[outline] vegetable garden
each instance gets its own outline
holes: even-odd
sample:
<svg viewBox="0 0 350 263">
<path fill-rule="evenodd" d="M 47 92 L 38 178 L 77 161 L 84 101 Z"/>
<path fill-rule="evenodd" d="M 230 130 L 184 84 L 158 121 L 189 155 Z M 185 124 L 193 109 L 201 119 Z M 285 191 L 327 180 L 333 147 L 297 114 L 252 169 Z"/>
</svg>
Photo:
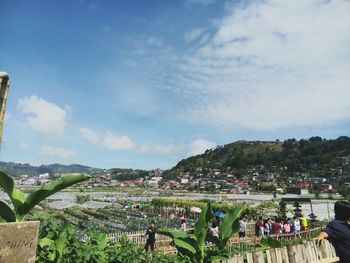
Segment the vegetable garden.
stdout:
<svg viewBox="0 0 350 263">
<path fill-rule="evenodd" d="M 37 262 L 122 262 L 188 262 L 197 263 L 212 262 L 227 259 L 239 251 L 232 249 L 231 237 L 238 232 L 239 228 L 238 220 L 241 215 L 246 215 L 253 220 L 262 213 L 272 213 L 279 205 L 272 202 L 263 203 L 253 207 L 246 204 L 210 202 L 203 200 L 198 201 L 179 199 L 154 199 L 151 203 L 135 206 L 128 206 L 118 209 L 108 207 L 97 209 L 66 209 L 62 211 L 55 211 L 47 208 L 35 212 L 35 206 L 51 195 L 82 180 L 86 180 L 90 177 L 85 175 L 67 176 L 43 186 L 38 190 L 26 196 L 19 190 L 15 188 L 12 178 L 0 172 L 0 185 L 9 196 L 14 208 L 13 211 L 7 202 L 0 201 L 0 217 L 6 221 L 22 221 L 25 217 L 30 220 L 37 220 L 41 221 L 37 251 Z M 174 255 L 155 252 L 147 255 L 140 244 L 133 243 L 125 236 L 109 242 L 106 233 L 145 230 L 151 220 L 156 222 L 158 229 L 158 233 L 170 238 L 172 247 L 177 248 Z M 259 244 L 248 243 L 243 246 L 238 246 L 240 254 L 246 250 L 264 248 L 282 246 L 281 242 L 272 238 L 259 240 Z M 226 211 L 219 226 L 219 235 L 215 237 L 208 234 L 208 227 L 216 211 Z M 179 229 L 179 220 L 178 213 L 186 208 L 188 227 L 194 227 L 192 231 L 186 232 L 172 229 Z M 197 207 L 197 212 L 191 213 L 192 207 Z M 236 245 L 245 242 L 236 242 Z"/>
</svg>

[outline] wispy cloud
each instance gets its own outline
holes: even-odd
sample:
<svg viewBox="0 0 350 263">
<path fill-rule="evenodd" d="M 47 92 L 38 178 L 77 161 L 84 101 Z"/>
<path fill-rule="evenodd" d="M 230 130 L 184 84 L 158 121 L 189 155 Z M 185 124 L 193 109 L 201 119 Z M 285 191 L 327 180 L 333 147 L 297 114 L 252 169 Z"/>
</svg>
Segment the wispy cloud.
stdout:
<svg viewBox="0 0 350 263">
<path fill-rule="evenodd" d="M 27 116 L 26 119 L 28 126 L 34 131 L 45 137 L 47 139 L 55 141 L 61 139 L 64 133 L 64 129 L 66 125 L 67 116 L 71 110 L 69 106 L 62 108 L 59 106 L 42 98 L 35 96 L 30 96 L 19 100 L 19 107 L 23 113 Z"/>
<path fill-rule="evenodd" d="M 163 41 L 159 38 L 155 37 L 148 37 L 146 42 L 147 42 L 148 45 L 154 47 L 161 47 L 163 45 Z"/>
<path fill-rule="evenodd" d="M 143 146 L 142 144 L 139 150 L 140 153 L 144 153 L 159 154 L 172 154 L 180 152 L 182 150 L 183 146 L 179 145 L 175 145 L 171 144 L 159 146 L 152 146 L 144 144 Z"/>
<path fill-rule="evenodd" d="M 116 135 L 109 131 L 108 130 L 104 136 L 100 135 L 96 132 L 91 129 L 84 127 L 82 127 L 78 129 L 78 131 L 79 135 L 86 140 L 91 143 L 106 149 L 109 150 L 117 151 L 122 150 L 129 150 L 134 148 L 135 147 L 135 143 L 133 141 L 129 136 L 125 135 Z"/>
<path fill-rule="evenodd" d="M 82 127 L 78 129 L 79 134 L 85 139 L 91 143 L 96 144 L 100 141 L 99 135 L 97 133 L 90 129 L 85 127 Z"/>
<path fill-rule="evenodd" d="M 227 16 L 215 23 L 214 33 L 207 43 L 185 57 L 174 77 L 173 86 L 187 103 L 180 115 L 189 121 L 224 127 L 263 130 L 286 128 L 290 127 L 323 125 L 327 123 L 349 119 L 350 107 L 348 100 L 350 93 L 349 85 L 350 81 L 350 58 L 348 54 L 350 39 L 350 1 L 284 1 L 272 0 L 232 6 Z"/>
<path fill-rule="evenodd" d="M 40 154 L 43 155 L 55 158 L 62 160 L 68 159 L 72 157 L 76 154 L 75 151 L 61 147 L 56 147 L 45 145 L 44 145 L 41 147 Z"/>
<path fill-rule="evenodd" d="M 102 144 L 106 149 L 111 150 L 129 150 L 134 148 L 136 146 L 135 145 L 131 138 L 125 135 L 121 135 L 119 136 L 115 135 L 110 132 L 107 132 L 103 140 Z"/>
<path fill-rule="evenodd" d="M 201 37 L 205 30 L 204 28 L 196 28 L 198 27 L 194 28 L 188 32 L 185 33 L 184 38 L 187 41 L 192 41 L 196 40 L 200 37 Z"/>
<path fill-rule="evenodd" d="M 217 146 L 218 145 L 214 142 L 209 141 L 202 139 L 197 139 L 191 143 L 190 146 L 190 150 L 189 155 L 192 156 L 204 153 L 206 150 L 211 149 Z"/>
</svg>

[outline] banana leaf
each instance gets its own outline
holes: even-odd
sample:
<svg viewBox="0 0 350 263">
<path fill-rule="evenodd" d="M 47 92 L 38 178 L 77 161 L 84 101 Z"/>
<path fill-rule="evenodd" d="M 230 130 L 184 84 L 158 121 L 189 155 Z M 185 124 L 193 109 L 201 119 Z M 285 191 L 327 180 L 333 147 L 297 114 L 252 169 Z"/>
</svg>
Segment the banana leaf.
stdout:
<svg viewBox="0 0 350 263">
<path fill-rule="evenodd" d="M 1 201 L 0 202 L 0 217 L 4 219 L 7 222 L 16 222 L 16 216 L 14 212 L 12 210 L 5 202 Z"/>
<path fill-rule="evenodd" d="M 7 194 L 12 202 L 15 209 L 16 210 L 24 203 L 25 199 L 25 195 L 19 190 L 14 187 L 14 182 L 12 178 L 4 172 L 0 171 L 0 186 Z"/>
<path fill-rule="evenodd" d="M 29 194 L 22 205 L 19 208 L 17 213 L 18 217 L 22 217 L 28 213 L 33 207 L 48 197 L 60 191 L 61 190 L 66 188 L 79 182 L 90 179 L 90 176 L 83 174 L 79 174 L 81 175 L 69 175 L 65 176 L 58 180 L 49 183 L 44 185 L 38 190 Z"/>
</svg>

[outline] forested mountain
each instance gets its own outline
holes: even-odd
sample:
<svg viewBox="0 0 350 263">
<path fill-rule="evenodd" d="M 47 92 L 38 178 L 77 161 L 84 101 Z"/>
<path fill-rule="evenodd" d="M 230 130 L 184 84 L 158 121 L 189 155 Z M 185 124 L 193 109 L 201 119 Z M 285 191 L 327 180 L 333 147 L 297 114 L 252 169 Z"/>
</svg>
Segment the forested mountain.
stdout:
<svg viewBox="0 0 350 263">
<path fill-rule="evenodd" d="M 33 166 L 27 163 L 2 162 L 0 162 L 0 170 L 5 172 L 13 176 L 17 176 L 26 174 L 27 175 L 33 176 L 45 173 L 53 174 L 58 173 L 74 173 L 85 172 L 87 173 L 92 172 L 96 172 L 101 171 L 101 169 L 95 168 L 90 167 L 77 164 L 66 165 L 58 164 L 43 165 L 37 166 Z"/>
<path fill-rule="evenodd" d="M 174 177 L 180 172 L 187 172 L 195 173 L 208 171 L 210 169 L 217 169 L 221 171 L 228 171 L 232 170 L 241 171 L 253 166 L 262 165 L 269 171 L 279 170 L 283 169 L 286 174 L 298 172 L 320 173 L 320 171 L 336 167 L 339 163 L 338 157 L 350 155 L 350 137 L 343 136 L 333 140 L 322 139 L 321 137 L 312 137 L 308 139 L 303 139 L 299 141 L 295 139 L 288 139 L 283 142 L 275 141 L 271 142 L 255 141 L 239 141 L 212 149 L 207 151 L 203 154 L 195 156 L 182 160 L 174 167 L 165 174 L 169 178 Z"/>
</svg>

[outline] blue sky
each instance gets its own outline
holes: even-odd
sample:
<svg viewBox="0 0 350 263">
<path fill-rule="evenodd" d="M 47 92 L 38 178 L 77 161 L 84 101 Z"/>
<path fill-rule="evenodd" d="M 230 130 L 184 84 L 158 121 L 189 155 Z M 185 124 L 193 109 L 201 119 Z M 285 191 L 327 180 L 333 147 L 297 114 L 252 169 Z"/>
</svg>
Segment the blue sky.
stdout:
<svg viewBox="0 0 350 263">
<path fill-rule="evenodd" d="M 209 148 L 239 140 L 270 140 L 292 138 L 305 138 L 317 135 L 328 138 L 349 135 L 350 127 L 350 2 L 346 1 L 280 1 L 276 0 L 258 1 L 181 0 L 143 1 L 95 1 L 91 0 L 39 1 L 0 0 L 0 71 L 9 72 L 11 81 L 1 154 L 2 161 L 28 162 L 35 165 L 53 163 L 75 163 L 104 168 L 119 167 L 142 168 L 170 168 L 183 158 L 203 152 Z"/>
</svg>

